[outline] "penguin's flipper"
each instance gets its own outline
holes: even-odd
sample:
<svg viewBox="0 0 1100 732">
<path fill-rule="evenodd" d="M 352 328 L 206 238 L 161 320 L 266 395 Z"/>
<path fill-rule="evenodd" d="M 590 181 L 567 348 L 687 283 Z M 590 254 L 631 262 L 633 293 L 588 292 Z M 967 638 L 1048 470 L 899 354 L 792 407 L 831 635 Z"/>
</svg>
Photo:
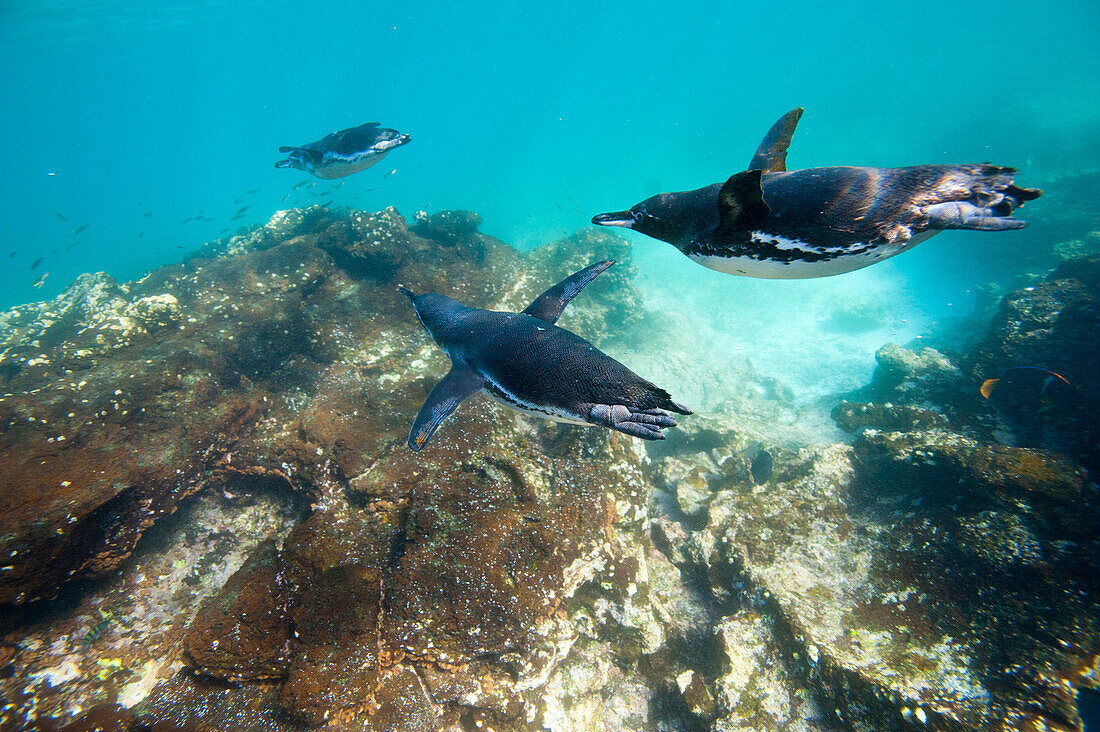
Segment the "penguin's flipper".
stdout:
<svg viewBox="0 0 1100 732">
<path fill-rule="evenodd" d="M 567 305 L 596 277 L 615 263 L 614 260 L 605 260 L 589 266 L 575 273 L 547 290 L 535 299 L 523 312 L 551 324 L 555 323 L 561 315 Z"/>
<path fill-rule="evenodd" d="M 772 212 L 764 201 L 761 183 L 763 170 L 754 169 L 735 174 L 728 179 L 721 189 L 718 202 L 720 222 L 719 232 L 751 230 Z"/>
<path fill-rule="evenodd" d="M 1027 222 L 1011 217 L 1011 207 L 1008 215 L 998 215 L 1002 212 L 994 208 L 984 208 L 965 202 L 947 202 L 925 206 L 921 211 L 929 220 L 928 229 L 961 229 L 987 231 L 998 231 L 1024 228 Z"/>
<path fill-rule="evenodd" d="M 459 405 L 463 401 L 481 389 L 485 383 L 484 378 L 468 367 L 455 366 L 432 390 L 421 408 L 411 428 L 408 440 L 409 447 L 414 451 L 421 450 L 439 426 Z"/>
<path fill-rule="evenodd" d="M 786 154 L 796 127 L 803 113 L 803 108 L 795 108 L 787 113 L 776 122 L 764 137 L 749 165 L 749 169 L 758 169 L 768 172 L 780 172 L 786 170 Z"/>
<path fill-rule="evenodd" d="M 666 438 L 661 429 L 678 426 L 676 420 L 661 410 L 655 409 L 642 410 L 621 405 L 596 404 L 591 407 L 588 417 L 590 422 L 607 427 L 634 436 L 649 440 L 661 440 Z"/>
</svg>

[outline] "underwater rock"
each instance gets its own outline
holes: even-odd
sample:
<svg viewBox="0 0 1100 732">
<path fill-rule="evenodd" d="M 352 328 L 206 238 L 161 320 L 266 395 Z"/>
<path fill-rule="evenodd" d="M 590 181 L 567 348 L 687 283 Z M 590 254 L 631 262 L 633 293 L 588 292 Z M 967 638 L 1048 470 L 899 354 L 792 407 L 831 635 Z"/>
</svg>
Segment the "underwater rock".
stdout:
<svg viewBox="0 0 1100 732">
<path fill-rule="evenodd" d="M 465 247 L 444 247 L 406 234 L 410 246 L 392 281 L 384 284 L 338 268 L 326 250 L 349 245 L 332 233 L 344 227 L 356 232 L 352 242 L 398 237 L 405 225 L 395 212 L 343 216 L 317 207 L 304 212 L 281 212 L 230 255 L 163 268 L 134 283 L 119 285 L 104 275 L 82 277 L 54 302 L 22 307 L 0 316 L 0 375 L 6 395 L 0 397 L 0 461 L 9 484 L 21 490 L 5 492 L 0 547 L 12 567 L 0 576 L 0 603 L 51 595 L 62 584 L 82 576 L 100 576 L 118 566 L 145 529 L 209 480 L 267 481 L 316 495 L 319 484 L 356 473 L 414 413 L 423 388 L 387 375 L 396 365 L 419 364 L 423 374 L 444 362 L 424 341 L 410 308 L 393 286 L 398 280 L 488 305 L 503 296 L 534 297 L 537 288 L 561 272 L 531 271 L 507 245 L 491 246 L 483 266 L 472 261 Z M 500 277 L 487 277 L 479 270 L 486 265 Z"/>
<path fill-rule="evenodd" d="M 182 313 L 177 299 L 172 294 L 162 294 L 143 297 L 127 305 L 122 316 L 129 318 L 135 322 L 136 327 L 147 333 L 162 328 L 178 325 L 182 318 Z"/>
<path fill-rule="evenodd" d="M 99 581 L 77 585 L 57 600 L 0 608 L 0 664 L 7 664 L 7 674 L 0 666 L 0 729 L 52 729 L 80 710 L 108 707 L 116 701 L 133 710 L 157 685 L 169 681 L 183 665 L 181 655 L 185 627 L 207 598 L 215 595 L 255 547 L 267 539 L 284 535 L 301 516 L 301 505 L 277 491 L 240 489 L 234 494 L 207 491 L 181 504 L 177 513 L 151 527 L 119 570 Z M 90 713 L 95 719 L 104 720 L 103 713 Z M 75 729 L 95 727 L 91 722 Z"/>
<path fill-rule="evenodd" d="M 821 712 L 808 689 L 791 677 L 791 670 L 775 640 L 774 621 L 749 607 L 721 619 L 716 629 L 716 637 L 721 645 L 721 667 L 714 684 L 719 721 L 715 729 L 721 731 L 747 729 L 801 730 L 828 729 Z"/>
<path fill-rule="evenodd" d="M 179 501 L 199 490 L 219 464 L 272 406 L 270 392 L 257 383 L 308 347 L 304 302 L 333 269 L 331 261 L 313 245 L 294 239 L 284 245 L 251 254 L 165 268 L 127 286 L 128 303 L 115 298 L 94 300 L 106 309 L 83 312 L 83 317 L 56 320 L 37 340 L 18 339 L 3 350 L 4 362 L 21 366 L 5 381 L 6 394 L 0 397 L 0 468 L 16 490 L 5 491 L 0 527 L 0 550 L 12 567 L 0 576 L 0 602 L 23 602 L 52 595 L 65 583 L 84 576 L 99 577 L 117 568 L 149 525 L 173 512 Z"/>
<path fill-rule="evenodd" d="M 180 673 L 154 687 L 147 698 L 137 707 L 138 724 L 134 729 L 171 730 L 254 730 L 266 732 L 301 732 L 305 729 L 303 725 L 287 718 L 277 704 L 278 686 L 271 683 L 252 683 L 232 685 Z"/>
<path fill-rule="evenodd" d="M 870 513 L 890 519 L 882 551 L 881 581 L 916 595 L 907 613 L 923 605 L 930 627 L 966 645 L 974 678 L 988 691 L 987 710 L 1018 726 L 1045 724 L 1057 728 L 1080 729 L 1074 686 L 1086 683 L 1100 651 L 1100 620 L 1095 599 L 1100 588 L 1100 551 L 1094 530 L 1100 515 L 1100 498 L 1081 468 L 1066 457 L 1050 452 L 976 443 L 956 435 L 934 432 L 864 435 L 855 444 L 859 488 L 877 497 Z"/>
<path fill-rule="evenodd" d="M 81 274 L 65 291 L 52 301 L 22 305 L 0 314 L 0 367 L 9 369 L 9 377 L 18 371 L 10 371 L 19 364 L 11 352 L 22 344 L 48 348 L 56 345 L 74 331 L 82 328 L 105 329 L 111 320 L 117 318 L 129 303 L 127 290 L 106 273 Z"/>
<path fill-rule="evenodd" d="M 1006 422 L 1020 445 L 1060 450 L 1074 456 L 1092 470 L 1100 469 L 1100 384 L 1094 376 L 1100 372 L 1100 255 L 1063 262 L 1044 282 L 1007 294 L 986 336 L 967 359 L 976 381 L 992 378 L 1003 378 L 989 400 Z M 1068 383 L 1046 384 L 1049 374 L 1038 369 L 1018 367 L 1041 367 L 1062 376 Z"/>
<path fill-rule="evenodd" d="M 707 479 L 707 472 L 699 467 L 694 467 L 688 473 L 677 478 L 673 483 L 675 487 L 677 500 L 680 510 L 689 517 L 698 518 L 707 506 L 714 492 Z"/>
<path fill-rule="evenodd" d="M 976 388 L 982 383 L 956 360 L 931 349 L 916 351 L 890 346 L 880 351 L 876 382 L 860 396 L 878 403 L 844 405 L 835 414 L 842 425 L 865 431 L 853 450 L 834 445 L 781 457 L 768 490 L 753 489 L 745 462 L 751 436 L 729 426 L 707 425 L 702 415 L 664 443 L 649 446 L 658 485 L 674 506 L 653 520 L 654 540 L 683 573 L 703 579 L 701 611 L 720 616 L 702 624 L 715 629 L 728 622 L 737 631 L 719 634 L 725 646 L 717 666 L 685 667 L 685 658 L 708 659 L 711 651 L 677 649 L 674 629 L 666 625 L 666 643 L 647 658 L 650 688 L 680 678 L 674 689 L 683 707 L 694 706 L 697 719 L 718 729 L 866 729 L 1028 727 L 1079 730 L 1073 688 L 1091 685 L 1098 651 L 1097 586 L 1097 496 L 1077 465 L 1053 453 L 990 444 L 997 422 Z"/>
<path fill-rule="evenodd" d="M 382 652 L 379 621 L 382 614 L 382 571 L 389 545 L 384 540 L 390 538 L 389 532 L 378 535 L 379 524 L 385 525 L 385 518 L 337 505 L 327 511 L 319 511 L 297 527 L 285 541 L 280 563 L 287 582 L 286 613 L 295 635 L 288 651 L 289 670 L 279 698 L 282 706 L 311 724 L 319 724 L 334 715 L 344 718 L 359 706 L 372 704 L 382 669 L 379 656 Z"/>
<path fill-rule="evenodd" d="M 0 550 L 11 568 L 0 574 L 0 604 L 53 595 L 62 584 L 84 576 L 101 576 L 117 568 L 146 529 L 205 484 L 266 483 L 316 496 L 324 486 L 356 474 L 389 446 L 422 401 L 428 374 L 439 373 L 446 359 L 428 345 L 396 283 L 403 282 L 488 306 L 508 298 L 532 298 L 563 271 L 546 257 L 527 267 L 516 250 L 490 239 L 483 263 L 475 262 L 466 246 L 445 247 L 406 233 L 403 220 L 392 210 L 371 214 L 340 214 L 318 208 L 279 213 L 265 226 L 234 244 L 234 254 L 159 269 L 137 282 L 119 285 L 104 275 L 82 277 L 54 302 L 22 307 L 0 316 L 0 384 L 0 467 L 15 490 L 5 492 L 0 528 Z M 400 252 L 400 263 L 390 280 L 340 268 L 330 253 L 343 250 L 350 261 L 362 243 L 379 241 Z M 592 325 L 606 325 L 603 315 L 589 319 Z"/>
<path fill-rule="evenodd" d="M 647 447 L 648 454 L 656 460 L 654 473 L 658 487 L 674 497 L 679 511 L 694 524 L 707 522 L 706 510 L 719 485 L 728 487 L 732 484 L 751 485 L 750 463 L 745 454 L 748 440 L 724 420 L 699 414 L 680 428 L 666 440 Z"/>
<path fill-rule="evenodd" d="M 713 473 L 707 527 L 685 533 L 662 517 L 659 546 L 672 548 L 680 568 L 699 567 L 731 631 L 720 635 L 725 647 L 719 667 L 683 677 L 683 689 L 694 688 L 701 719 L 707 717 L 704 688 L 717 705 L 716 729 L 759 728 L 792 729 L 840 726 L 858 729 L 902 729 L 918 723 L 953 729 L 983 729 L 1003 722 L 1014 728 L 1080 729 L 1072 687 L 1086 684 L 1100 649 L 1100 615 L 1096 610 L 1100 557 L 1094 529 L 1100 512 L 1100 498 L 1078 465 L 1054 453 L 986 444 L 942 429 L 887 433 L 867 428 L 850 448 L 839 445 L 804 449 L 777 472 L 767 490 L 747 489 L 743 478 Z"/>
<path fill-rule="evenodd" d="M 24 604 L 78 579 L 121 569 L 128 589 L 132 544 L 192 493 L 233 506 L 251 493 L 301 497 L 311 512 L 291 529 L 255 529 L 216 593 L 207 574 L 170 558 L 140 586 L 184 582 L 170 592 L 184 597 L 194 574 L 201 594 L 155 616 L 166 626 L 161 655 L 96 666 L 97 636 L 138 645 L 111 628 L 135 622 L 82 608 L 83 629 L 60 625 L 56 654 L 46 628 L 23 644 L 17 625 L 0 637 L 0 688 L 24 716 L 0 716 L 30 726 L 38 713 L 65 718 L 86 701 L 124 700 L 141 725 L 404 730 L 653 730 L 979 728 L 995 724 L 1077 729 L 1071 689 L 1086 682 L 1096 660 L 1097 494 L 1074 464 L 1047 451 L 1004 447 L 974 438 L 990 414 L 971 373 L 940 352 L 884 347 L 872 392 L 838 410 L 838 421 L 862 430 L 854 444 L 791 449 L 773 396 L 744 397 L 730 415 L 694 417 L 665 442 L 644 447 L 621 435 L 543 422 L 476 399 L 420 454 L 404 448 L 410 420 L 448 361 L 425 336 L 396 284 L 435 291 L 481 306 L 517 311 L 552 282 L 600 257 L 620 260 L 562 320 L 600 346 L 628 349 L 653 336 L 623 240 L 595 229 L 523 254 L 488 237 L 446 245 L 408 230 L 397 212 L 360 213 L 317 208 L 279 213 L 268 225 L 231 240 L 223 256 L 193 259 L 124 285 L 90 276 L 59 300 L 0 314 L 0 455 L 17 481 L 43 474 L 57 481 L 6 494 L 15 509 L 0 535 L 12 555 L 0 588 L 36 614 L 53 606 Z M 750 466 L 763 450 L 775 459 L 767 481 L 754 482 Z M 106 679 L 61 681 L 88 668 Z M 53 679 L 49 708 L 32 705 Z M 82 655 L 62 652 L 78 638 Z M 59 475 L 77 467 L 83 482 Z"/>
<path fill-rule="evenodd" d="M 314 232 L 317 220 L 329 218 L 329 212 L 321 206 L 306 207 L 278 211 L 263 225 L 247 233 L 230 237 L 226 243 L 224 249 L 203 250 L 203 254 L 209 256 L 234 256 L 267 249 L 290 240 L 301 235 L 309 235 Z"/>
<path fill-rule="evenodd" d="M 1090 231 L 1082 237 L 1068 240 L 1054 245 L 1053 251 L 1056 256 L 1064 260 L 1072 260 L 1085 258 L 1097 254 L 1100 249 L 1100 231 Z"/>
<path fill-rule="evenodd" d="M 409 233 L 404 220 L 393 207 L 377 213 L 351 212 L 347 219 L 332 217 L 321 219 L 319 228 L 319 245 L 332 256 L 337 265 L 353 275 L 388 280 L 401 264 L 410 248 Z"/>
<path fill-rule="evenodd" d="M 592 431 L 570 430 L 568 435 L 543 435 L 559 429 L 548 425 L 525 426 L 494 405 L 488 414 L 474 414 L 445 439 L 418 454 L 404 449 L 389 452 L 348 484 L 355 506 L 339 501 L 315 513 L 288 536 L 278 560 L 286 585 L 286 611 L 296 635 L 291 639 L 289 673 L 282 692 L 282 705 L 314 725 L 329 719 L 347 720 L 397 701 L 378 689 L 387 674 L 400 673 L 411 684 L 426 667 L 462 671 L 462 678 L 494 677 L 491 687 L 467 691 L 462 705 L 477 707 L 473 699 L 489 695 L 502 698 L 487 705 L 495 714 L 513 718 L 538 697 L 524 695 L 524 689 L 537 688 L 561 658 L 548 639 L 568 649 L 578 632 L 556 617 L 579 585 L 597 575 L 611 558 L 610 533 L 639 531 L 647 492 L 638 454 L 631 442 Z M 221 614 L 217 597 L 192 628 L 209 650 L 192 656 L 201 672 L 228 678 L 243 676 L 254 659 L 239 652 L 234 624 L 223 624 L 223 643 L 209 643 L 205 616 Z M 223 593 L 239 598 L 264 592 L 271 584 L 268 574 L 254 574 L 248 587 Z M 506 669 L 519 677 L 508 683 L 502 676 Z M 427 701 L 417 712 L 433 718 Z M 457 720 L 457 705 L 446 715 Z"/>
<path fill-rule="evenodd" d="M 454 246 L 460 243 L 478 242 L 479 228 L 483 222 L 482 217 L 474 211 L 446 210 L 432 214 L 421 211 L 417 212 L 410 230 L 418 235 L 435 241 L 444 246 Z"/>
<path fill-rule="evenodd" d="M 214 488 L 232 501 L 254 490 L 303 496 L 315 509 L 281 544 L 264 543 L 194 618 L 180 647 L 197 675 L 175 672 L 178 655 L 152 660 L 126 686 L 125 698 L 143 722 L 206 718 L 190 706 L 217 697 L 230 706 L 264 703 L 292 714 L 294 724 L 388 724 L 425 729 L 475 718 L 498 729 L 526 729 L 526 717 L 552 715 L 540 691 L 578 641 L 621 632 L 633 648 L 654 649 L 663 635 L 649 605 L 641 546 L 651 484 L 644 470 L 645 453 L 629 438 L 533 420 L 482 400 L 472 401 L 439 442 L 416 456 L 404 448 L 404 436 L 421 400 L 447 363 L 431 345 L 395 284 L 401 282 L 497 309 L 528 301 L 598 248 L 621 259 L 612 287 L 600 287 L 573 316 L 578 331 L 596 341 L 613 336 L 641 299 L 633 287 L 628 245 L 614 235 L 578 236 L 525 255 L 488 237 L 447 246 L 408 232 L 395 210 L 367 214 L 316 209 L 278 213 L 268 225 L 230 241 L 225 254 L 155 271 L 138 282 L 118 286 L 107 278 L 87 278 L 67 294 L 67 319 L 56 318 L 51 304 L 25 308 L 5 320 L 4 379 L 0 457 L 15 482 L 41 480 L 34 493 L 10 492 L 2 537 L 12 565 L 0 579 L 9 603 L 53 594 L 69 582 L 122 568 L 139 537 L 189 495 Z M 623 695 L 644 687 L 638 673 L 621 677 Z M 212 689 L 210 678 L 242 684 L 240 693 Z M 66 708 L 61 692 L 52 700 L 49 715 Z"/>
<path fill-rule="evenodd" d="M 905 423 L 915 419 L 914 427 L 933 426 L 933 422 L 950 422 L 952 428 L 975 437 L 991 439 L 997 426 L 994 412 L 978 390 L 982 380 L 972 377 L 960 358 L 948 355 L 930 347 L 913 350 L 891 343 L 879 349 L 875 356 L 877 363 L 870 384 L 844 396 L 848 402 L 880 405 L 871 410 L 876 418 L 884 420 L 878 429 L 902 429 Z M 834 420 L 845 430 L 872 415 L 868 413 L 857 415 L 845 406 L 833 411 Z"/>
<path fill-rule="evenodd" d="M 863 390 L 875 401 L 906 401 L 911 403 L 919 399 L 932 400 L 927 392 L 942 390 L 942 382 L 953 382 L 962 376 L 958 368 L 943 354 L 928 346 L 916 351 L 891 343 L 879 349 L 875 355 L 877 365 L 870 384 Z"/>
<path fill-rule="evenodd" d="M 832 410 L 831 416 L 842 430 L 853 433 L 867 428 L 891 432 L 899 431 L 904 432 L 945 427 L 949 423 L 944 415 L 927 409 L 888 403 L 882 404 L 868 404 L 843 401 Z"/>
<path fill-rule="evenodd" d="M 278 568 L 274 541 L 269 540 L 261 544 L 190 624 L 184 642 L 186 656 L 193 666 L 200 668 L 210 676 L 233 682 L 283 678 L 287 674 L 289 626 Z"/>
<path fill-rule="evenodd" d="M 1075 522 L 1081 519 L 1076 510 L 1088 500 L 1086 473 L 1073 461 L 1057 453 L 981 443 L 948 431 L 934 430 L 914 433 L 865 432 L 855 442 L 854 449 L 866 482 L 874 487 L 876 495 L 903 494 L 918 496 L 925 501 L 945 503 L 958 507 L 972 500 L 997 502 L 1005 509 L 1023 510 L 1022 500 L 1039 501 L 1035 507 L 1037 517 Z"/>
</svg>

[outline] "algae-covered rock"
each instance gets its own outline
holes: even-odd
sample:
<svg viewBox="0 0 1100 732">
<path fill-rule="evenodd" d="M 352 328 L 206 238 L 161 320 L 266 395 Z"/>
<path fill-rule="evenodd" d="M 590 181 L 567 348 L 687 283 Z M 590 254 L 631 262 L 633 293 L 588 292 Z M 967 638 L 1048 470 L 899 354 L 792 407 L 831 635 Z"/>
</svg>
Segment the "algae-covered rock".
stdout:
<svg viewBox="0 0 1100 732">
<path fill-rule="evenodd" d="M 834 411 L 838 423 L 858 434 L 852 445 L 795 446 L 781 420 L 782 385 L 739 395 L 724 415 L 692 415 L 662 443 L 643 444 L 618 433 L 533 420 L 478 396 L 463 404 L 421 453 L 406 448 L 408 424 L 448 364 L 395 286 L 443 293 L 474 306 L 517 311 L 553 282 L 599 259 L 620 260 L 567 309 L 561 324 L 609 350 L 645 348 L 667 320 L 646 316 L 623 239 L 594 229 L 524 254 L 477 232 L 472 217 L 454 213 L 408 227 L 396 210 L 367 213 L 315 208 L 280 212 L 266 225 L 131 284 L 87 276 L 56 302 L 23 307 L 0 316 L 0 464 L 14 479 L 0 533 L 9 564 L 0 578 L 8 605 L 0 616 L 0 726 L 43 726 L 51 718 L 165 728 L 568 731 L 596 730 L 1079 729 L 1073 689 L 1093 682 L 1097 657 L 1098 498 L 1082 469 L 1046 444 L 997 445 L 992 436 L 1007 434 L 977 387 L 1002 355 L 970 361 L 931 349 L 882 348 L 873 384 Z M 252 518 L 242 531 L 194 531 L 185 497 L 201 492 L 193 501 Z M 64 591 L 78 621 L 22 633 L 19 625 L 62 604 L 29 602 Z M 250 495 L 296 496 L 309 510 L 264 524 Z M 1059 297 L 1089 281 L 1089 266 L 1075 263 L 1058 282 Z M 117 576 L 108 595 L 74 580 Z M 996 343 L 1033 347 L 1013 324 Z M 155 538 L 180 505 L 173 541 Z M 122 616 L 130 587 L 139 590 L 141 609 Z M 138 628 L 166 626 L 143 651 Z M 184 544 L 204 546 L 193 569 Z"/>
<path fill-rule="evenodd" d="M 314 725 L 334 716 L 349 720 L 386 704 L 388 697 L 377 689 L 385 675 L 404 668 L 406 680 L 413 679 L 422 667 L 460 668 L 474 664 L 488 671 L 510 669 L 517 678 L 466 694 L 464 705 L 485 694 L 504 695 L 503 713 L 514 716 L 538 698 L 524 696 L 524 689 L 536 689 L 561 659 L 552 644 L 572 644 L 578 631 L 555 616 L 581 584 L 597 576 L 617 552 L 607 542 L 614 533 L 640 531 L 648 485 L 632 442 L 596 430 L 557 435 L 557 427 L 523 425 L 522 419 L 491 406 L 488 414 L 468 416 L 463 425 L 419 454 L 403 449 L 389 453 L 351 481 L 356 507 L 340 501 L 315 513 L 288 536 L 278 561 L 286 584 L 285 607 L 294 632 L 282 704 Z M 202 672 L 231 680 L 249 673 L 256 660 L 238 650 L 234 625 L 224 625 L 225 645 L 210 643 L 206 622 L 191 628 L 208 650 L 191 656 Z M 271 592 L 267 573 L 255 573 L 247 587 L 225 589 L 238 598 Z M 220 597 L 200 617 L 219 613 Z M 500 712 L 500 700 L 487 705 Z M 431 704 L 420 710 L 430 717 Z M 456 705 L 448 716 L 460 715 Z"/>
<path fill-rule="evenodd" d="M 1042 283 L 1006 294 L 987 334 L 968 359 L 976 379 L 1001 379 L 989 399 L 1008 423 L 1020 445 L 1066 451 L 1094 470 L 1100 466 L 1100 385 L 1095 377 L 1100 370 L 1100 255 L 1065 261 Z"/>
<path fill-rule="evenodd" d="M 345 218 L 328 218 L 319 232 L 319 245 L 329 254 L 340 267 L 353 275 L 388 280 L 407 257 L 411 248 L 410 236 L 404 218 L 392 207 L 378 213 L 352 212 Z"/>
<path fill-rule="evenodd" d="M 309 347 L 301 312 L 312 291 L 333 271 L 331 261 L 318 249 L 298 240 L 249 255 L 247 262 L 233 257 L 162 269 L 124 288 L 128 301 L 77 296 L 75 301 L 102 304 L 105 310 L 78 309 L 82 317 L 57 319 L 34 340 L 18 339 L 4 349 L 4 361 L 21 364 L 6 382 L 7 393 L 0 397 L 0 467 L 13 488 L 0 496 L 0 549 L 12 568 L 0 576 L 0 602 L 23 602 L 55 594 L 63 583 L 85 576 L 102 576 L 118 567 L 147 528 L 203 485 L 210 471 L 263 416 L 271 404 L 268 390 L 257 382 Z M 86 292 L 86 283 L 77 283 L 78 292 Z"/>
<path fill-rule="evenodd" d="M 286 611 L 293 631 L 287 679 L 282 688 L 281 702 L 290 712 L 315 725 L 334 715 L 344 715 L 374 701 L 374 689 L 380 678 L 383 648 L 380 638 L 380 620 L 383 615 L 382 594 L 383 570 L 388 548 L 386 532 L 379 534 L 379 527 L 386 527 L 384 517 L 366 514 L 340 505 L 318 512 L 297 527 L 285 541 L 280 561 L 287 580 Z M 262 589 L 254 585 L 252 592 Z"/>
<path fill-rule="evenodd" d="M 876 403 L 891 402 L 897 404 L 920 405 L 932 405 L 954 403 L 961 392 L 965 392 L 968 378 L 946 355 L 933 348 L 925 347 L 916 351 L 891 343 L 880 348 L 875 355 L 877 364 L 870 384 L 855 393 Z"/>
<path fill-rule="evenodd" d="M 942 427 L 949 423 L 952 429 L 969 436 L 988 440 L 994 438 L 998 425 L 994 411 L 980 392 L 981 380 L 970 373 L 963 358 L 928 347 L 915 350 L 888 343 L 876 352 L 877 364 L 870 383 L 846 396 L 847 405 L 843 404 L 834 409 L 833 416 L 841 428 L 851 432 L 863 426 L 890 431 Z M 857 406 L 866 403 L 867 407 Z"/>
<path fill-rule="evenodd" d="M 934 411 L 915 407 L 888 403 L 882 404 L 866 404 L 843 401 L 832 410 L 832 417 L 843 430 L 850 433 L 866 429 L 872 429 L 891 432 L 921 430 L 948 426 L 948 421 L 944 415 Z"/>
<path fill-rule="evenodd" d="M 254 489 L 297 493 L 314 503 L 315 511 L 288 536 L 279 551 L 264 544 L 195 619 L 181 648 L 195 671 L 218 680 L 252 683 L 278 679 L 277 697 L 262 696 L 300 722 L 334 724 L 371 718 L 430 721 L 443 712 L 452 723 L 467 713 L 506 729 L 542 706 L 539 690 L 589 622 L 569 620 L 569 599 L 581 585 L 595 582 L 602 609 L 593 616 L 593 593 L 584 592 L 583 615 L 625 627 L 635 622 L 652 645 L 653 627 L 630 570 L 616 560 L 631 554 L 643 527 L 650 484 L 642 469 L 644 452 L 627 436 L 530 420 L 477 398 L 464 405 L 427 450 L 414 455 L 404 445 L 407 428 L 430 387 L 447 368 L 446 358 L 428 339 L 396 285 L 443 292 L 473 305 L 517 309 L 572 270 L 558 259 L 589 263 L 582 241 L 558 243 L 552 256 L 520 253 L 488 237 L 447 246 L 408 232 L 397 212 L 341 213 L 319 208 L 280 213 L 266 226 L 232 241 L 225 254 L 159 270 L 137 282 L 119 286 L 104 278 L 87 279 L 60 301 L 9 315 L 3 353 L 6 393 L 0 400 L 0 457 L 16 491 L 5 492 L 3 601 L 22 603 L 55 593 L 67 583 L 119 569 L 139 537 L 188 495 L 207 487 L 231 497 Z M 127 704 L 138 702 L 177 659 L 178 652 L 141 672 L 126 688 Z M 607 332 L 624 307 L 616 301 L 577 316 L 580 324 Z M 398 707 L 415 681 L 436 696 L 417 710 Z M 65 695 L 57 694 L 48 706 L 16 706 L 10 714 L 63 714 Z M 611 297 L 595 288 L 571 309 Z M 154 721 L 165 710 L 150 701 L 142 718 Z M 630 272 L 627 249 L 619 244 L 619 271 Z M 614 293 L 636 301 L 625 278 Z M 604 571 L 617 578 L 603 590 Z"/>
<path fill-rule="evenodd" d="M 240 569 L 226 583 L 218 594 L 191 623 L 184 641 L 187 655 L 194 666 L 203 669 L 207 675 L 233 682 L 283 678 L 287 672 L 290 628 L 274 542 L 269 540 L 259 546 Z"/>
<path fill-rule="evenodd" d="M 431 214 L 421 211 L 417 212 L 411 230 L 420 236 L 437 241 L 443 246 L 454 246 L 460 243 L 478 242 L 479 233 L 478 229 L 483 222 L 481 216 L 475 212 L 458 210 L 449 210 Z"/>
<path fill-rule="evenodd" d="M 701 720 L 716 715 L 715 729 L 813 729 L 817 728 L 904 729 L 919 723 L 947 729 L 984 729 L 1010 719 L 1013 726 L 1078 729 L 1072 686 L 1083 684 L 1100 648 L 1096 602 L 1100 552 L 1094 532 L 1100 501 L 1079 466 L 1057 454 L 984 443 L 939 429 L 889 433 L 866 429 L 851 448 L 837 445 L 804 450 L 786 461 L 766 490 L 751 489 L 733 476 L 714 473 L 706 528 L 679 533 L 665 522 L 659 547 L 669 546 L 683 567 L 701 566 L 713 595 L 731 609 L 718 624 L 723 647 L 720 668 L 679 674 L 685 702 L 694 705 Z"/>
<path fill-rule="evenodd" d="M 1064 456 L 1042 451 L 982 444 L 948 434 L 932 432 L 907 435 L 866 435 L 855 443 L 860 486 L 878 497 L 872 514 L 891 518 L 882 553 L 881 580 L 899 589 L 903 584 L 915 599 L 908 607 L 926 607 L 928 627 L 967 647 L 973 675 L 989 692 L 988 711 L 1021 724 L 1044 724 L 1074 729 L 1079 723 L 1073 686 L 1085 680 L 1078 674 L 1093 664 L 1100 645 L 1096 597 L 1100 564 L 1095 529 L 1100 503 L 1083 470 Z"/>
<path fill-rule="evenodd" d="M 722 619 L 716 629 L 716 637 L 721 645 L 722 665 L 715 681 L 717 713 L 716 732 L 723 732 L 743 729 L 806 730 L 824 729 L 823 716 L 808 689 L 792 679 L 787 663 L 775 641 L 774 621 L 752 609 L 744 609 Z"/>
</svg>

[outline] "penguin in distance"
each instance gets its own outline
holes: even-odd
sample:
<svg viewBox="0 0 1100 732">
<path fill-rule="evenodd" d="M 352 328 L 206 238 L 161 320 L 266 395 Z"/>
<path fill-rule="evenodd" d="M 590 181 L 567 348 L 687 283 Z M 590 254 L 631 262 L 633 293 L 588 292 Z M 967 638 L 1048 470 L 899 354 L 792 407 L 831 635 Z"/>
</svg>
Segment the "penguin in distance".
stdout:
<svg viewBox="0 0 1100 732">
<path fill-rule="evenodd" d="M 283 146 L 279 148 L 279 153 L 289 153 L 288 157 L 275 163 L 275 168 L 292 168 L 305 171 L 320 179 L 336 179 L 348 176 L 371 167 L 381 161 L 390 151 L 411 141 L 411 137 L 394 129 L 382 127 L 376 121 L 355 127 L 331 133 L 319 140 L 299 146 Z"/>
</svg>

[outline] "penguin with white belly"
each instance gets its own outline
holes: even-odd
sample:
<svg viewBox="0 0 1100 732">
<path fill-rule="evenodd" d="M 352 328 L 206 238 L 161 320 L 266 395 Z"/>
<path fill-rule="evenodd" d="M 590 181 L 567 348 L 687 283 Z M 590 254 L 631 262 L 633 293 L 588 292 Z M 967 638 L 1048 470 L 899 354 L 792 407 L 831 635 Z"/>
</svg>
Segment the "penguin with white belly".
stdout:
<svg viewBox="0 0 1100 732">
<path fill-rule="evenodd" d="M 657 194 L 624 211 L 600 214 L 591 219 L 596 225 L 625 227 L 672 244 L 693 260 L 711 269 L 731 274 L 770 279 L 814 278 L 846 273 L 902 253 L 939 232 L 950 229 L 997 231 L 1023 228 L 1026 222 L 1011 217 L 1015 209 L 1042 194 L 1038 189 L 1015 186 L 1015 169 L 984 164 L 956 165 L 925 165 L 897 168 L 852 167 L 840 166 L 786 171 L 786 152 L 803 109 L 799 108 L 785 114 L 766 135 L 746 171 L 735 174 L 726 181 L 695 190 Z"/>
</svg>

